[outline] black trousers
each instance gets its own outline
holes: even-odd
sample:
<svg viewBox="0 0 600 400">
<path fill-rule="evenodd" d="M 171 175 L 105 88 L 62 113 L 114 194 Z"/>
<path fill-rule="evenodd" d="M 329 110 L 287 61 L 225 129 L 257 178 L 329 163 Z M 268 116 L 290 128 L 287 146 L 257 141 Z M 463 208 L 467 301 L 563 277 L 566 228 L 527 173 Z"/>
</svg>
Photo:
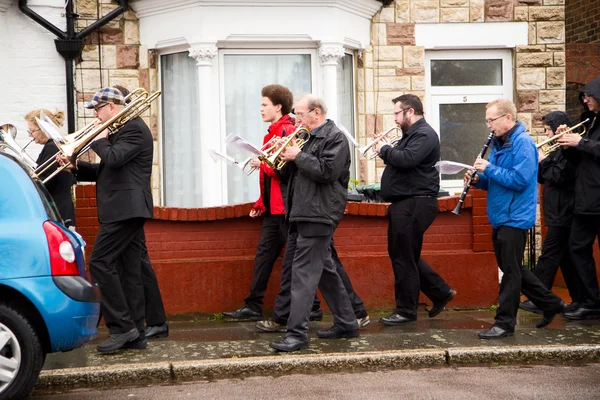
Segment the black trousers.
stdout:
<svg viewBox="0 0 600 400">
<path fill-rule="evenodd" d="M 274 310 L 271 319 L 280 324 L 287 324 L 290 313 L 292 274 L 292 266 L 297 246 L 297 242 L 298 232 L 293 232 L 288 235 L 288 240 L 283 262 L 280 283 L 280 290 L 275 300 Z M 330 250 L 332 260 L 335 266 L 336 271 L 342 281 L 343 285 L 350 300 L 356 318 L 363 318 L 368 315 L 362 300 L 354 290 L 351 282 L 339 258 L 334 246 L 334 241 L 331 237 Z M 313 300 L 311 309 L 314 311 L 320 309 L 320 300 L 315 293 L 313 296 Z"/>
<path fill-rule="evenodd" d="M 98 284 L 101 292 L 101 311 L 110 333 L 124 333 L 136 327 L 144 338 L 144 323 L 145 315 L 144 292 L 141 275 L 141 259 L 144 236 L 143 228 L 146 220 L 141 217 L 112 223 L 101 224 L 89 262 L 90 271 L 93 282 Z"/>
<path fill-rule="evenodd" d="M 495 255 L 499 267 L 503 273 L 499 291 L 499 304 L 495 318 L 495 325 L 508 330 L 514 330 L 521 291 L 539 308 L 544 311 L 552 311 L 560 308 L 562 300 L 548 289 L 529 269 L 524 266 L 522 261 L 525 248 L 527 231 L 507 226 L 503 226 L 493 230 L 492 237 Z"/>
<path fill-rule="evenodd" d="M 559 267 L 560 267 L 572 301 L 579 302 L 578 285 L 574 267 L 568 247 L 570 234 L 571 230 L 570 226 L 549 226 L 542 247 L 542 252 L 537 262 L 534 274 L 542 283 L 547 289 L 551 290 Z"/>
<path fill-rule="evenodd" d="M 600 302 L 598 284 L 595 262 L 593 256 L 593 248 L 594 242 L 600 234 L 600 215 L 590 215 L 576 214 L 573 221 L 569 243 L 569 249 L 571 253 L 571 257 L 575 267 L 576 275 L 579 285 L 582 305 L 587 308 L 593 308 L 600 309 Z"/>
<path fill-rule="evenodd" d="M 292 267 L 291 288 L 291 298 L 286 336 L 292 336 L 307 341 L 309 317 L 317 287 L 319 288 L 334 316 L 334 325 L 345 331 L 358 330 L 358 325 L 348 295 L 331 257 L 331 234 L 322 236 L 306 237 L 299 233 L 290 235 L 288 239 L 288 245 L 292 244 L 295 249 Z"/>
<path fill-rule="evenodd" d="M 166 316 L 164 307 L 158 282 L 149 257 L 144 234 L 144 239 L 142 247 L 141 262 L 141 276 L 144 290 L 145 306 L 145 313 L 146 325 L 149 326 L 160 325 L 166 322 Z"/>
<path fill-rule="evenodd" d="M 438 206 L 437 199 L 433 197 L 414 197 L 393 203 L 388 208 L 388 253 L 391 259 L 394 276 L 394 284 L 396 308 L 395 312 L 405 317 L 416 318 L 419 294 L 421 290 L 433 302 L 443 301 L 448 295 L 451 289 L 448 285 L 425 261 L 420 258 L 423 242 L 424 233 L 433 222 L 438 212 Z"/>
<path fill-rule="evenodd" d="M 287 229 L 284 215 L 268 215 L 263 217 L 261 232 L 261 236 L 258 243 L 254 263 L 253 277 L 248 297 L 244 301 L 246 305 L 254 311 L 262 312 L 263 300 L 274 264 L 281 253 L 286 242 L 287 234 Z"/>
</svg>

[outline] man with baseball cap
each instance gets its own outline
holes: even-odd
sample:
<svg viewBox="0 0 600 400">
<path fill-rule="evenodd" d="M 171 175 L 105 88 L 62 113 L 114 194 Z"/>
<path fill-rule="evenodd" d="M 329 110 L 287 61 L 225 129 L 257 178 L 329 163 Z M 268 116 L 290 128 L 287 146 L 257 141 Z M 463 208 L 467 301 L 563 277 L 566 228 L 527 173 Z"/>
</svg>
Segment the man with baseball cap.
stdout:
<svg viewBox="0 0 600 400">
<path fill-rule="evenodd" d="M 98 134 L 90 146 L 101 159 L 100 163 L 76 162 L 73 171 L 78 181 L 96 181 L 96 198 L 100 226 L 89 262 L 92 280 L 98 284 L 102 294 L 101 311 L 109 331 L 109 337 L 96 347 L 98 351 L 105 354 L 116 353 L 120 348 L 145 349 L 147 345 L 144 330 L 145 307 L 143 286 L 141 276 L 141 261 L 145 221 L 153 216 L 153 203 L 150 184 L 153 153 L 153 142 L 150 130 L 140 117 L 135 117 L 109 135 L 108 129 Z M 108 87 L 98 91 L 85 107 L 94 110 L 96 118 L 103 123 L 122 113 L 123 119 L 127 113 L 123 113 L 125 98 L 118 89 Z M 61 163 L 66 164 L 66 157 L 58 156 Z"/>
</svg>

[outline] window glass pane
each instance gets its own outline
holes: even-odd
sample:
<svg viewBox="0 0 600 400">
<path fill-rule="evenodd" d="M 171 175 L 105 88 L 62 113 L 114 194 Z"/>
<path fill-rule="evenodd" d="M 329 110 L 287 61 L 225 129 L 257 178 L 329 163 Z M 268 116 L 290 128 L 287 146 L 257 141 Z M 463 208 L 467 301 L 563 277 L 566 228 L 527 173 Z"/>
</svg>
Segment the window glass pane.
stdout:
<svg viewBox="0 0 600 400">
<path fill-rule="evenodd" d="M 431 82 L 432 86 L 498 86 L 503 84 L 502 79 L 502 59 L 487 59 L 485 60 L 431 60 Z"/>
<path fill-rule="evenodd" d="M 347 129 L 349 133 L 355 137 L 354 116 L 354 103 L 353 60 L 352 54 L 345 54 L 345 56 L 339 60 L 337 68 L 337 87 L 338 107 L 340 119 L 339 124 Z M 354 180 L 356 176 L 355 159 L 356 152 L 352 143 L 349 143 L 352 163 L 350 169 L 350 175 Z"/>
<path fill-rule="evenodd" d="M 451 161 L 459 162 L 472 165 L 480 152 L 489 134 L 485 121 L 485 107 L 487 103 L 469 103 L 467 104 L 444 104 L 440 105 L 440 129 L 441 151 L 441 159 Z M 442 179 L 446 180 L 457 179 L 463 180 L 464 171 L 454 175 L 443 175 Z"/>
<path fill-rule="evenodd" d="M 226 135 L 234 133 L 242 137 L 257 147 L 261 147 L 263 138 L 267 131 L 269 124 L 263 122 L 260 114 L 261 90 L 264 86 L 271 84 L 280 84 L 289 88 L 295 96 L 312 91 L 310 64 L 310 55 L 277 55 L 227 54 L 224 57 L 224 78 L 226 129 Z M 228 204 L 234 204 L 257 201 L 259 195 L 259 178 L 257 173 L 247 176 L 237 167 L 227 166 L 227 178 Z M 229 147 L 226 153 L 238 160 L 244 160 L 249 156 Z"/>
<path fill-rule="evenodd" d="M 200 146 L 198 110 L 198 78 L 195 60 L 190 57 L 187 52 L 161 56 L 163 145 L 163 165 L 164 205 L 171 207 L 198 207 L 202 205 L 201 190 L 201 166 L 199 154 L 203 152 Z"/>
</svg>

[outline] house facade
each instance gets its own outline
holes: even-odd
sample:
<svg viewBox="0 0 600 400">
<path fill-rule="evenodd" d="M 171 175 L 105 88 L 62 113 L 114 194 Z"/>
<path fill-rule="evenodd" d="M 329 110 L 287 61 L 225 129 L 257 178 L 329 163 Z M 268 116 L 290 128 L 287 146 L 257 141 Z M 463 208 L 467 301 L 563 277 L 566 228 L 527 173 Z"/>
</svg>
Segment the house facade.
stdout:
<svg viewBox="0 0 600 400">
<path fill-rule="evenodd" d="M 185 271 L 190 288 L 201 287 L 206 298 L 167 300 L 167 308 L 187 313 L 186 304 L 214 304 L 203 311 L 214 311 L 244 295 L 251 275 L 253 252 L 259 233 L 259 223 L 246 218 L 248 205 L 258 197 L 258 177 L 245 175 L 236 167 L 213 161 L 208 150 L 216 149 L 242 160 L 248 155 L 226 145 L 225 138 L 232 132 L 259 146 L 267 126 L 260 118 L 261 87 L 275 82 L 289 87 L 295 95 L 312 92 L 324 98 L 329 108 L 328 117 L 347 129 L 361 147 L 394 125 L 391 98 L 410 92 L 423 98 L 427 119 L 440 135 L 443 159 L 471 164 L 489 133 L 484 120 L 485 103 L 498 98 L 514 99 L 519 116 L 536 140 L 543 132 L 542 115 L 553 110 L 564 110 L 585 79 L 575 74 L 575 62 L 569 70 L 569 22 L 575 33 L 579 15 L 593 14 L 598 8 L 571 8 L 562 0 L 258 0 L 129 0 L 129 10 L 86 38 L 72 77 L 76 91 L 75 112 L 79 129 L 91 121 L 93 114 L 82 106 L 100 87 L 119 84 L 131 89 L 140 87 L 163 94 L 144 117 L 154 136 L 155 150 L 152 183 L 156 220 L 147 226 L 148 247 L 160 280 L 171 294 L 181 293 L 174 270 Z M 0 0 L 0 56 L 11 58 L 10 70 L 4 64 L 0 82 L 10 96 L 0 98 L 5 121 L 18 125 L 21 144 L 27 142 L 23 117 L 32 108 L 66 109 L 64 62 L 53 47 L 54 36 L 18 11 L 17 0 Z M 463 293 L 478 287 L 478 294 L 460 299 L 463 305 L 491 305 L 497 290 L 497 277 L 483 195 L 474 194 L 461 218 L 449 214 L 456 200 L 440 200 L 440 216 L 425 238 L 424 256 Z M 391 300 L 391 292 L 381 290 L 377 271 L 392 275 L 385 247 L 385 208 L 353 204 L 336 233 L 336 244 L 351 276 L 360 278 L 359 291 L 381 307 Z M 93 187 L 79 186 L 77 192 L 78 227 L 91 246 L 97 228 Z M 115 0 L 75 0 L 79 31 L 119 6 Z M 384 167 L 380 161 L 366 159 L 354 151 L 351 176 L 362 184 L 378 183 Z M 60 27 L 64 0 L 29 0 L 29 6 Z M 572 56 L 597 57 L 584 32 Z M 452 194 L 462 190 L 461 176 L 442 176 L 442 188 Z M 223 292 L 222 281 L 236 283 Z M 596 72 L 588 66 L 586 78 Z"/>
</svg>

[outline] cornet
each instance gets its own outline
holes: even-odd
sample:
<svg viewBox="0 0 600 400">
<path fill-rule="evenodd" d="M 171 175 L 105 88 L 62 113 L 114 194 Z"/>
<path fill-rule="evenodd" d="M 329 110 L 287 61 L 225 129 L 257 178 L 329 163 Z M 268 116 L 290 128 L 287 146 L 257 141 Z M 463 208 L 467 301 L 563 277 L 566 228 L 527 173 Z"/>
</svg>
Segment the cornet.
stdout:
<svg viewBox="0 0 600 400">
<path fill-rule="evenodd" d="M 259 156 L 259 160 L 263 161 L 272 168 L 277 170 L 281 169 L 286 165 L 287 161 L 283 161 L 279 159 L 283 150 L 287 147 L 291 145 L 293 140 L 296 140 L 296 143 L 301 150 L 308 141 L 308 139 L 299 138 L 300 133 L 306 133 L 310 139 L 310 133 L 308 129 L 302 126 L 300 126 L 291 134 L 283 138 L 284 142 L 279 146 L 272 146 L 268 152 L 268 156 Z"/>
<path fill-rule="evenodd" d="M 378 143 L 382 140 L 388 138 L 395 138 L 390 141 L 390 145 L 394 145 L 401 140 L 402 136 L 402 132 L 400 127 L 396 126 L 391 128 L 387 131 L 375 138 L 372 142 L 367 145 L 363 147 L 359 148 L 359 152 L 361 153 L 363 157 L 370 159 L 374 159 L 379 155 L 375 151 L 371 156 L 367 157 L 367 153 Z M 396 134 L 393 136 L 389 136 L 393 134 L 392 133 Z"/>
<path fill-rule="evenodd" d="M 560 133 L 555 135 L 552 137 L 536 145 L 536 147 L 542 151 L 546 155 L 547 155 L 555 150 L 560 147 L 560 144 L 556 143 L 557 140 L 565 134 L 571 132 L 580 126 L 583 126 L 582 132 L 578 133 L 581 137 L 586 131 L 586 127 L 585 124 L 590 121 L 588 117 L 587 119 Z M 547 145 L 547 147 L 542 147 Z"/>
<path fill-rule="evenodd" d="M 32 172 L 37 168 L 37 164 L 24 150 L 35 140 L 31 139 L 22 149 L 16 141 L 17 130 L 16 127 L 10 124 L 5 124 L 0 126 L 0 151 L 3 151 L 4 149 L 8 149 L 24 163 Z"/>
</svg>

